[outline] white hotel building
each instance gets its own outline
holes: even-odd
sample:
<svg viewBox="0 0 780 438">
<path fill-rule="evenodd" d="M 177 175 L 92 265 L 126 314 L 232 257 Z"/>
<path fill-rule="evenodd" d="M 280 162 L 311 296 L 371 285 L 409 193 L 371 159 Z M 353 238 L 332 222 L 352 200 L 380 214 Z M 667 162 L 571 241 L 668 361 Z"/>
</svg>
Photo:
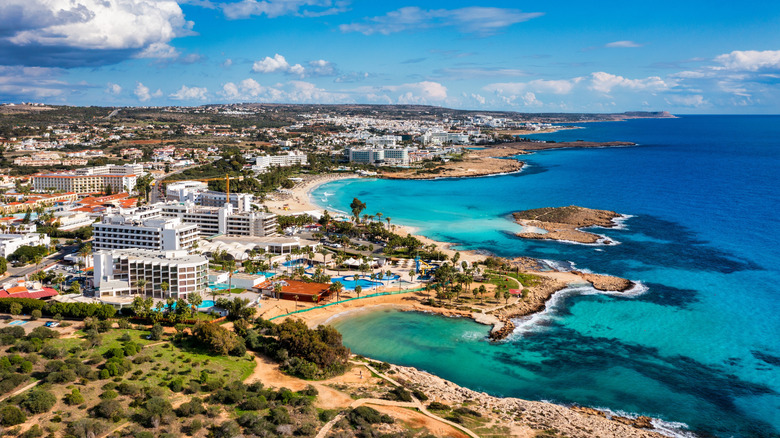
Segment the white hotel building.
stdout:
<svg viewBox="0 0 780 438">
<path fill-rule="evenodd" d="M 302 152 L 291 151 L 286 154 L 278 155 L 264 155 L 256 157 L 256 162 L 252 169 L 257 172 L 263 173 L 273 166 L 280 167 L 288 167 L 296 165 L 304 166 L 308 164 L 307 155 Z"/>
<path fill-rule="evenodd" d="M 277 235 L 277 215 L 258 211 L 250 211 L 247 204 L 239 203 L 243 209 L 235 209 L 231 204 L 227 204 L 223 207 L 198 206 L 191 202 L 169 202 L 164 204 L 156 204 L 164 218 L 177 219 L 183 223 L 197 226 L 198 234 L 202 237 L 209 237 L 217 235 L 236 236 L 246 236 L 265 237 Z"/>
<path fill-rule="evenodd" d="M 159 209 L 154 208 L 136 209 L 132 214 L 106 214 L 100 222 L 93 224 L 93 247 L 96 251 L 131 248 L 149 249 L 158 251 L 185 250 L 191 249 L 198 236 L 197 225 L 183 223 L 178 219 L 163 218 Z"/>
<path fill-rule="evenodd" d="M 52 190 L 62 192 L 72 192 L 82 194 L 103 192 L 108 185 L 116 193 L 134 191 L 138 176 L 143 175 L 143 166 L 136 164 L 121 165 L 112 165 L 84 168 L 69 172 L 39 174 L 32 176 L 33 191 L 42 192 Z"/>
<path fill-rule="evenodd" d="M 408 166 L 410 162 L 409 157 L 409 153 L 417 149 L 409 148 L 381 148 L 362 147 L 358 148 L 349 148 L 349 161 L 358 163 L 379 165 L 398 166 Z"/>
<path fill-rule="evenodd" d="M 155 250 L 125 249 L 124 250 L 100 251 L 94 253 L 94 277 L 93 284 L 98 298 L 140 296 L 164 299 L 188 298 L 191 293 L 205 293 L 208 285 L 208 260 L 201 256 L 189 255 L 186 250 L 160 252 Z M 139 280 L 145 281 L 144 287 L 139 287 Z M 167 290 L 163 290 L 163 282 L 168 284 Z"/>
</svg>

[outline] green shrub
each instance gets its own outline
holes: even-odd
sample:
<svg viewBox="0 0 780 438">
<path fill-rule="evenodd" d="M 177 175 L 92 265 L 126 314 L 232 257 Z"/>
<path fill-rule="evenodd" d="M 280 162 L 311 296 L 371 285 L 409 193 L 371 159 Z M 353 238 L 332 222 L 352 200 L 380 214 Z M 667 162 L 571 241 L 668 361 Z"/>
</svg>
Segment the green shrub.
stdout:
<svg viewBox="0 0 780 438">
<path fill-rule="evenodd" d="M 28 393 L 27 397 L 22 401 L 21 406 L 31 413 L 36 414 L 47 412 L 53 407 L 57 400 L 54 395 L 46 391 L 38 389 L 34 389 Z"/>
<path fill-rule="evenodd" d="M 27 419 L 25 415 L 18 407 L 10 405 L 6 405 L 0 409 L 0 423 L 4 426 L 12 426 L 23 423 L 27 421 Z"/>
</svg>

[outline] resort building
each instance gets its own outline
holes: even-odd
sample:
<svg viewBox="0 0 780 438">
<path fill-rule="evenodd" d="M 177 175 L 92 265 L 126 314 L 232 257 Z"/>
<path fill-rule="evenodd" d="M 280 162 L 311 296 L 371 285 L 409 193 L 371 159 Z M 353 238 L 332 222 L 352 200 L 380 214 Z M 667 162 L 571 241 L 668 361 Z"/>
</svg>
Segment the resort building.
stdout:
<svg viewBox="0 0 780 438">
<path fill-rule="evenodd" d="M 94 288 L 96 297 L 140 296 L 167 299 L 188 298 L 191 293 L 206 293 L 208 284 L 208 260 L 203 256 L 189 255 L 186 250 L 160 252 L 154 250 L 124 249 L 126 250 L 99 251 L 94 254 Z"/>
<path fill-rule="evenodd" d="M 318 303 L 330 294 L 330 284 L 324 283 L 306 282 L 295 280 L 281 280 L 277 281 L 270 281 L 261 285 L 262 294 L 268 296 L 280 299 L 296 301 L 303 303 Z M 277 285 L 280 286 L 281 291 L 277 291 Z"/>
<path fill-rule="evenodd" d="M 359 148 L 351 148 L 348 153 L 350 162 L 366 164 L 396 166 L 408 166 L 410 162 L 409 157 L 409 153 L 415 150 L 411 148 L 375 148 L 361 147 Z"/>
<path fill-rule="evenodd" d="M 197 238 L 198 231 L 196 225 L 182 223 L 178 218 L 163 218 L 159 209 L 155 208 L 134 209 L 131 213 L 104 214 L 100 222 L 93 224 L 94 233 L 93 248 L 97 250 L 108 250 L 130 248 L 139 248 L 159 251 L 184 250 L 190 249 Z"/>
<path fill-rule="evenodd" d="M 235 209 L 232 204 L 227 204 L 223 207 L 198 206 L 191 202 L 170 202 L 158 205 L 163 217 L 179 219 L 182 223 L 196 225 L 198 233 L 201 237 L 209 237 L 217 235 L 238 236 L 256 236 L 260 237 L 273 236 L 277 234 L 277 220 L 276 215 L 259 211 L 252 211 L 248 210 L 249 204 L 244 203 L 240 197 L 238 201 L 240 208 Z"/>
<path fill-rule="evenodd" d="M 43 245 L 47 246 L 51 243 L 48 235 L 35 233 L 30 233 L 28 234 L 0 234 L 0 257 L 6 258 L 15 252 L 19 248 L 23 246 L 38 246 Z"/>
<path fill-rule="evenodd" d="M 366 144 L 370 146 L 381 148 L 394 147 L 402 140 L 402 136 L 388 135 L 373 137 L 366 140 Z"/>
<path fill-rule="evenodd" d="M 286 154 L 278 155 L 263 155 L 256 158 L 255 165 L 251 168 L 256 172 L 263 173 L 273 166 L 280 167 L 288 167 L 298 165 L 304 166 L 308 164 L 307 156 L 304 152 L 291 151 Z"/>
<path fill-rule="evenodd" d="M 419 139 L 423 145 L 429 145 L 461 144 L 469 144 L 469 134 L 458 132 L 434 131 L 428 131 L 421 135 Z"/>
<path fill-rule="evenodd" d="M 126 165 L 111 165 L 77 169 L 71 172 L 48 173 L 34 175 L 32 179 L 33 189 L 39 192 L 53 191 L 62 192 L 71 192 L 82 194 L 103 192 L 109 185 L 114 192 L 128 192 L 135 189 L 138 176 L 143 175 L 143 167 L 138 164 L 130 164 Z"/>
<path fill-rule="evenodd" d="M 170 201 L 184 202 L 189 201 L 197 205 L 217 207 L 223 207 L 227 202 L 227 194 L 224 192 L 220 192 L 208 190 L 206 182 L 194 181 L 181 181 L 168 184 L 165 188 L 165 198 Z M 240 210 L 248 210 L 252 202 L 254 202 L 254 195 L 245 193 L 230 193 L 230 203 Z"/>
</svg>

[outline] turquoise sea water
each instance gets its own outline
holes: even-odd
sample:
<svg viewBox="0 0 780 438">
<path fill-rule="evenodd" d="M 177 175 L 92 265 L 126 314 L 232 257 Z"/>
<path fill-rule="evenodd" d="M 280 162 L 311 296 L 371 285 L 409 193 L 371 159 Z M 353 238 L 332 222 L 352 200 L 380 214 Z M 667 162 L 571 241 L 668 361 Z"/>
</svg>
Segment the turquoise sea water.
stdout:
<svg viewBox="0 0 780 438">
<path fill-rule="evenodd" d="M 684 424 L 699 435 L 768 437 L 780 434 L 780 221 L 780 116 L 687 116 L 676 119 L 653 119 L 581 125 L 582 129 L 537 136 L 555 140 L 625 140 L 640 143 L 636 147 L 547 151 L 521 157 L 529 165 L 520 174 L 472 179 L 421 181 L 349 180 L 324 184 L 312 193 L 313 200 L 328 209 L 347 211 L 353 196 L 367 203 L 369 215 L 379 211 L 392 222 L 418 227 L 422 234 L 438 240 L 456 242 L 460 248 L 482 250 L 504 256 L 526 255 L 641 281 L 646 291 L 635 296 L 602 295 L 584 288 L 557 296 L 548 313 L 524 322 L 509 340 L 497 344 L 485 341 L 486 327 L 467 320 L 392 311 L 362 312 L 335 322 L 352 351 L 390 362 L 421 368 L 468 387 L 498 395 L 579 404 L 650 416 Z M 630 216 L 623 229 L 595 230 L 621 243 L 614 246 L 593 246 L 521 240 L 510 234 L 520 228 L 506 218 L 514 210 L 571 204 L 613 210 Z"/>
</svg>

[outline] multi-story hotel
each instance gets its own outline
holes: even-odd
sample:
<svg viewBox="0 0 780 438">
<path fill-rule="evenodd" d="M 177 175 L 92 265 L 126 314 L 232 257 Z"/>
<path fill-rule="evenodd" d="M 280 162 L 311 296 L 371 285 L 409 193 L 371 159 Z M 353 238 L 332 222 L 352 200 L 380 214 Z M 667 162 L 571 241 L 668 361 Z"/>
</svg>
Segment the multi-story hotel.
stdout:
<svg viewBox="0 0 780 438">
<path fill-rule="evenodd" d="M 191 249 L 198 236 L 198 230 L 196 225 L 183 223 L 178 218 L 162 218 L 160 209 L 154 208 L 139 208 L 128 214 L 105 214 L 100 222 L 93 224 L 94 233 L 93 248 L 97 250 L 106 250 L 130 248 L 139 248 L 163 251 Z"/>
<path fill-rule="evenodd" d="M 257 172 L 264 172 L 269 168 L 273 166 L 280 167 L 287 167 L 297 165 L 307 165 L 308 163 L 306 154 L 302 152 L 295 152 L 291 151 L 286 154 L 278 155 L 263 155 L 256 158 L 256 162 L 252 169 Z"/>
<path fill-rule="evenodd" d="M 123 249 L 125 250 L 99 251 L 94 254 L 94 277 L 93 284 L 98 297 L 140 296 L 167 299 L 188 298 L 191 293 L 205 293 L 208 285 L 208 260 L 203 256 L 188 255 L 187 250 L 159 252 L 161 251 L 135 249 Z"/>
<path fill-rule="evenodd" d="M 180 181 L 168 184 L 165 188 L 165 196 L 167 200 L 183 202 L 190 201 L 195 204 L 205 206 L 220 207 L 224 206 L 227 201 L 227 193 L 208 190 L 206 182 L 194 181 Z M 233 206 L 242 210 L 246 210 L 254 200 L 254 195 L 246 193 L 230 193 L 230 202 Z"/>
<path fill-rule="evenodd" d="M 121 166 L 112 165 L 78 169 L 71 172 L 65 172 L 33 175 L 33 190 L 42 192 L 52 190 L 62 192 L 72 192 L 81 194 L 103 192 L 108 185 L 115 192 L 129 192 L 135 189 L 137 177 L 143 173 L 143 166 L 135 164 L 130 164 Z"/>
<path fill-rule="evenodd" d="M 155 204 L 161 210 L 163 218 L 177 219 L 186 224 L 197 225 L 198 233 L 201 237 L 210 237 L 215 235 L 267 237 L 277 234 L 277 219 L 275 214 L 245 209 L 234 209 L 231 204 L 227 204 L 223 207 L 198 206 L 191 202 L 170 202 L 163 204 Z M 239 202 L 242 207 L 246 205 Z"/>
<path fill-rule="evenodd" d="M 395 166 L 409 166 L 409 152 L 415 150 L 410 148 L 381 148 L 361 147 L 359 148 L 349 148 L 349 161 L 366 164 L 375 164 Z"/>
</svg>

